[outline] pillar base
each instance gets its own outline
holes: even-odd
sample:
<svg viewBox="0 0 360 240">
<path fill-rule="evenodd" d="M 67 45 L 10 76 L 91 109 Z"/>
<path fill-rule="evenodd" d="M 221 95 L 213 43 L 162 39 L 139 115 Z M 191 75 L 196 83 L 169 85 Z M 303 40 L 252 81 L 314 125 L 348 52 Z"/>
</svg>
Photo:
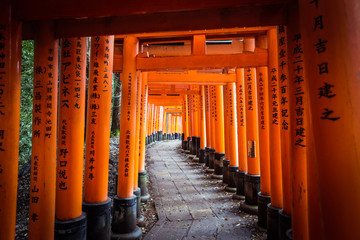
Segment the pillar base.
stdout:
<svg viewBox="0 0 360 240">
<path fill-rule="evenodd" d="M 228 169 L 228 185 L 225 189 L 226 191 L 231 192 L 236 192 L 237 188 L 236 187 L 236 172 L 238 171 L 238 167 L 236 166 L 230 166 L 229 164 Z"/>
<path fill-rule="evenodd" d="M 204 164 L 205 162 L 205 149 L 200 149 L 199 156 L 199 163 Z"/>
<path fill-rule="evenodd" d="M 206 147 L 205 150 L 205 166 L 209 167 L 209 157 L 210 149 L 212 148 Z"/>
<path fill-rule="evenodd" d="M 244 195 L 240 195 L 236 193 L 232 195 L 232 198 L 236 200 L 245 200 L 245 196 Z"/>
<path fill-rule="evenodd" d="M 91 203 L 83 202 L 82 209 L 86 213 L 87 217 L 87 240 L 110 240 L 111 236 L 111 205 L 112 201 L 109 197 L 105 202 Z"/>
<path fill-rule="evenodd" d="M 135 197 L 136 195 L 136 214 L 137 222 L 138 224 L 142 224 L 143 223 L 145 219 L 141 214 L 141 190 L 139 187 L 133 191 Z"/>
<path fill-rule="evenodd" d="M 212 178 L 222 180 L 223 179 L 223 175 L 219 175 L 215 174 L 215 170 L 214 172 L 211 176 Z"/>
<path fill-rule="evenodd" d="M 145 171 L 141 171 L 143 172 L 138 172 L 138 185 L 141 190 L 141 202 L 147 202 L 150 197 L 147 186 L 147 172 Z"/>
<path fill-rule="evenodd" d="M 210 169 L 214 170 L 215 160 L 215 149 L 212 149 L 212 147 L 209 151 L 209 169 Z"/>
<path fill-rule="evenodd" d="M 244 196 L 245 198 L 244 181 L 246 172 L 243 172 L 239 170 L 240 171 L 237 171 L 235 175 L 236 177 L 236 187 L 237 189 L 236 194 L 240 196 Z"/>
<path fill-rule="evenodd" d="M 282 209 L 272 206 L 270 202 L 267 207 L 267 240 L 278 240 L 279 238 L 279 215 L 279 211 Z"/>
<path fill-rule="evenodd" d="M 253 215 L 257 215 L 258 213 L 258 206 L 256 205 L 251 205 L 246 202 L 246 200 L 242 200 L 240 203 L 240 210 L 246 213 Z"/>
<path fill-rule="evenodd" d="M 222 175 L 223 173 L 223 160 L 222 160 L 225 155 L 224 153 L 215 153 L 215 157 L 214 168 L 215 171 L 214 172 L 215 175 Z"/>
<path fill-rule="evenodd" d="M 196 137 L 196 154 L 199 158 L 200 154 L 200 137 Z"/>
<path fill-rule="evenodd" d="M 187 147 L 188 143 L 185 139 L 182 143 L 182 149 L 187 150 Z"/>
<path fill-rule="evenodd" d="M 247 173 L 248 174 L 245 174 L 244 184 L 245 196 L 245 200 L 247 204 L 256 206 L 257 208 L 258 204 L 258 192 L 260 192 L 260 175 L 251 175 Z"/>
<path fill-rule="evenodd" d="M 287 230 L 291 229 L 292 226 L 291 221 L 291 215 L 285 213 L 283 209 L 282 208 L 279 212 L 279 239 L 281 240 L 285 240 L 286 238 L 286 234 Z"/>
<path fill-rule="evenodd" d="M 230 160 L 226 159 L 224 159 L 223 162 L 223 182 L 224 184 L 228 184 L 228 175 L 229 175 L 228 173 L 229 169 L 228 169 L 230 162 Z"/>
<path fill-rule="evenodd" d="M 258 220 L 257 225 L 261 228 L 267 229 L 267 207 L 268 205 L 271 201 L 271 196 L 264 195 L 259 192 L 258 195 Z"/>
<path fill-rule="evenodd" d="M 286 232 L 285 238 L 286 237 L 285 239 L 288 240 L 293 240 L 293 234 L 292 229 L 288 229 Z"/>
<path fill-rule="evenodd" d="M 190 140 L 188 142 L 188 150 L 191 152 L 188 154 L 194 154 L 192 153 L 193 151 L 193 142 L 194 141 Z"/>
<path fill-rule="evenodd" d="M 80 217 L 74 219 L 66 220 L 61 220 L 55 219 L 55 223 L 54 238 L 56 240 L 86 240 L 87 238 L 87 218 L 86 213 L 83 212 Z"/>
<path fill-rule="evenodd" d="M 120 198 L 117 196 L 115 196 L 113 201 L 112 220 L 112 235 L 111 240 L 128 240 L 138 239 L 141 237 L 142 233 L 141 229 L 136 225 L 136 211 L 137 205 L 136 196 L 128 198 Z"/>
</svg>

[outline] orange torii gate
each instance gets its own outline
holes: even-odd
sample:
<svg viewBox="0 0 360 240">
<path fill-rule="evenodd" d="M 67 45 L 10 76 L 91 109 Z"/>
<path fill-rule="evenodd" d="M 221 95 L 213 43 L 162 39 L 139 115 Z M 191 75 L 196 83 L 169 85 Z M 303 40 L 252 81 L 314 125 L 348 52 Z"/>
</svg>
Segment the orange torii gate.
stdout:
<svg viewBox="0 0 360 240">
<path fill-rule="evenodd" d="M 359 17 L 356 11 L 358 3 L 352 0 L 302 1 L 289 3 L 289 8 L 281 1 L 256 0 L 252 2 L 227 0 L 215 3 L 196 1 L 150 6 L 142 2 L 137 4 L 120 2 L 98 6 L 91 2 L 85 9 L 80 3 L 67 0 L 49 2 L 16 0 L 2 3 L 0 24 L 0 239 L 13 239 L 15 226 L 20 96 L 20 59 L 22 20 L 24 38 L 35 38 L 33 134 L 30 199 L 29 239 L 53 239 L 55 231 L 57 239 L 89 239 L 104 231 L 103 238 L 110 238 L 109 206 L 106 191 L 106 159 L 90 158 L 99 151 L 105 153 L 109 136 L 104 130 L 103 146 L 86 146 L 88 153 L 86 160 L 84 202 L 82 206 L 80 153 L 84 120 L 74 121 L 80 109 L 65 109 L 74 100 L 83 112 L 84 93 L 80 86 L 78 102 L 66 94 L 57 101 L 58 86 L 67 93 L 65 86 L 83 85 L 82 74 L 73 78 L 73 65 L 79 60 L 70 55 L 73 50 L 82 61 L 84 54 L 78 44 L 87 36 L 102 36 L 105 43 L 94 46 L 91 58 L 92 84 L 99 83 L 98 90 L 110 88 L 110 83 L 104 80 L 114 71 L 123 71 L 122 107 L 118 185 L 117 195 L 114 199 L 111 229 L 113 239 L 135 239 L 140 237 L 141 231 L 135 224 L 139 218 L 138 174 L 144 170 L 140 139 L 144 140 L 141 113 L 149 120 L 148 137 L 164 130 L 161 111 L 166 106 L 185 106 L 182 112 L 188 143 L 193 153 L 201 153 L 199 149 L 205 147 L 205 162 L 218 178 L 223 174 L 223 154 L 236 166 L 233 152 L 228 144 L 234 131 L 229 124 L 229 112 L 225 122 L 222 118 L 224 109 L 222 88 L 226 85 L 228 93 L 235 82 L 238 107 L 238 164 L 236 197 L 245 199 L 244 205 L 256 206 L 256 202 L 263 197 L 258 209 L 259 221 L 266 215 L 268 239 L 284 238 L 292 226 L 294 239 L 360 239 L 357 223 L 360 207 L 355 204 L 360 201 L 360 191 L 352 186 L 360 185 L 360 176 L 358 168 L 359 124 L 358 94 L 359 44 Z M 225 54 L 214 48 L 209 53 L 205 41 L 211 39 L 236 39 L 240 37 L 247 40 L 255 38 L 255 50 L 247 51 L 247 47 L 233 54 L 227 47 Z M 178 38 L 193 42 L 180 50 L 181 54 L 172 56 L 163 49 L 148 47 L 145 52 L 138 51 L 142 43 L 166 42 Z M 148 85 L 188 85 L 181 90 L 166 89 L 165 95 L 155 96 L 161 89 L 144 98 L 143 110 L 141 105 L 143 81 L 147 73 Z M 89 108 L 97 113 L 110 106 L 105 93 L 98 99 L 95 90 L 89 98 Z M 96 46 L 113 51 L 111 39 L 113 34 L 126 34 L 114 38 L 123 41 L 123 55 L 95 51 Z M 272 27 L 225 30 L 225 27 L 261 25 L 279 25 Z M 190 28 L 197 29 L 224 28 L 214 31 L 180 32 Z M 102 69 L 102 82 L 95 82 L 95 68 Z M 95 204 L 102 209 L 93 215 L 86 203 Z M 92 226 L 103 217 L 107 227 L 99 229 Z M 264 131 L 261 117 L 268 118 L 268 132 Z M 96 128 L 92 129 L 86 140 L 92 144 L 91 134 L 99 134 Z M 77 48 L 66 46 L 66 39 L 76 42 Z M 59 86 L 58 52 L 62 54 Z M 101 191 L 93 193 L 92 181 L 101 187 Z M 261 37 L 267 37 L 268 51 L 261 43 Z M 259 174 L 271 180 L 260 179 L 264 183 L 259 190 Z M 65 130 L 75 138 L 63 140 Z M 154 25 L 152 20 L 162 21 L 168 19 L 167 23 Z M 225 108 L 229 111 L 231 101 L 226 97 Z M 262 81 L 266 81 L 266 70 L 268 82 L 260 91 Z M 198 94 L 190 89 L 199 85 Z M 220 22 L 226 9 L 227 19 Z M 176 118 L 172 116 L 172 126 L 176 126 Z M 194 24 L 201 17 L 203 25 Z M 344 197 L 339 196 L 350 196 L 355 205 Z M 224 73 L 213 73 L 214 69 L 220 69 Z M 107 120 L 103 112 L 98 119 Z M 267 113 L 260 108 L 269 105 Z M 58 108 L 60 123 L 56 124 Z M 154 33 L 171 30 L 179 32 Z M 94 64 L 98 59 L 102 60 L 100 65 Z M 90 120 L 96 119 L 94 114 L 89 116 Z M 180 74 L 168 71 L 185 71 Z M 70 208 L 64 207 L 66 199 Z M 59 50 L 59 38 L 63 39 Z M 96 177 L 90 180 L 91 173 Z M 288 22 L 284 20 L 287 12 Z"/>
</svg>

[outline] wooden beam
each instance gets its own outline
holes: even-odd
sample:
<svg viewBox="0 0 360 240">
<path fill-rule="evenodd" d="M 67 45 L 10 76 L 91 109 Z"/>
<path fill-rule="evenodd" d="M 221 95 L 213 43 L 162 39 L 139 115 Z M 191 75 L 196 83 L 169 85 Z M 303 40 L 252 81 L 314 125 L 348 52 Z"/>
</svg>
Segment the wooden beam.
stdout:
<svg viewBox="0 0 360 240">
<path fill-rule="evenodd" d="M 172 70 L 191 69 L 206 69 L 217 68 L 252 67 L 256 67 L 267 66 L 268 62 L 268 55 L 267 50 L 261 49 L 257 49 L 254 53 L 231 54 L 217 55 L 191 56 L 164 57 L 154 58 L 150 57 L 146 58 L 137 57 L 137 69 L 144 71 Z M 121 72 L 123 63 L 121 57 L 118 56 L 114 58 L 113 72 Z"/>
<path fill-rule="evenodd" d="M 168 73 L 148 72 L 148 81 L 150 85 L 155 83 L 162 84 L 176 84 L 199 85 L 209 84 L 211 85 L 216 84 L 223 84 L 231 82 L 236 82 L 236 74 L 234 73 L 225 74 L 211 73 L 198 73 L 192 71 L 181 73 Z"/>
<path fill-rule="evenodd" d="M 148 94 L 150 95 L 148 96 L 155 94 L 159 95 L 164 94 L 175 94 L 184 95 L 189 94 L 198 95 L 201 93 L 197 90 L 188 90 L 184 89 L 180 90 L 162 89 L 156 90 L 149 89 Z"/>
<path fill-rule="evenodd" d="M 132 1 L 124 0 L 105 0 L 101 1 L 91 0 L 35 0 L 15 0 L 15 14 L 18 19 L 25 20 L 65 19 L 96 18 L 107 16 L 120 16 L 136 14 L 142 14 L 158 12 L 163 12 L 186 11 L 197 9 L 201 9 L 224 8 L 262 5 L 279 4 L 289 2 L 286 0 L 217 0 L 174 0 L 170 1 L 166 0 L 159 0 L 155 1 L 141 0 Z"/>
<path fill-rule="evenodd" d="M 243 27 L 268 26 L 275 25 L 286 24 L 286 5 L 281 4 L 277 5 L 258 6 L 242 7 L 238 7 L 214 9 L 207 9 L 179 12 L 166 12 L 147 14 L 143 14 L 124 16 L 96 18 L 77 19 L 63 20 L 57 20 L 55 33 L 57 38 L 102 35 L 131 34 L 143 32 L 185 31 L 194 30 L 213 29 Z"/>
</svg>

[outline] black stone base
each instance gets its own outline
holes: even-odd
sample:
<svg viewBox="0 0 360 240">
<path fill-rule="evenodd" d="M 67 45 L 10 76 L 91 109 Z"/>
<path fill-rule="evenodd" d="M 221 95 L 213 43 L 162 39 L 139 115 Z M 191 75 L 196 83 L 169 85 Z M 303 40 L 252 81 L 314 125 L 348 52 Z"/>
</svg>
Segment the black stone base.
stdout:
<svg viewBox="0 0 360 240">
<path fill-rule="evenodd" d="M 279 239 L 281 240 L 285 240 L 286 238 L 286 234 L 287 230 L 291 229 L 292 225 L 291 220 L 291 215 L 285 213 L 283 209 L 282 208 L 279 212 Z"/>
<path fill-rule="evenodd" d="M 210 148 L 212 149 L 209 150 L 209 169 L 214 169 L 215 161 L 215 149 Z"/>
<path fill-rule="evenodd" d="M 115 196 L 113 201 L 112 220 L 112 240 L 129 239 L 138 239 L 141 237 L 142 233 L 141 229 L 136 226 L 136 218 L 137 212 L 136 214 L 137 203 L 136 196 L 128 198 L 120 198 Z"/>
<path fill-rule="evenodd" d="M 258 213 L 258 206 L 256 205 L 251 205 L 247 203 L 246 202 L 246 197 L 244 201 L 243 199 L 240 203 L 240 210 L 246 213 L 253 215 L 257 215 Z"/>
<path fill-rule="evenodd" d="M 230 165 L 226 168 L 228 168 L 228 177 L 227 175 L 228 181 L 228 186 L 226 187 L 226 191 L 232 192 L 236 192 L 236 172 L 238 171 L 238 167 L 236 166 L 230 166 Z"/>
<path fill-rule="evenodd" d="M 187 150 L 187 148 L 188 142 L 184 140 L 183 140 L 182 144 L 182 148 L 183 150 Z"/>
<path fill-rule="evenodd" d="M 270 202 L 270 204 L 268 204 L 267 213 L 267 239 L 270 240 L 278 240 L 279 238 L 279 211 L 282 209 L 272 206 Z"/>
<path fill-rule="evenodd" d="M 229 172 L 229 168 L 230 160 L 226 159 L 224 159 L 223 162 L 223 183 L 227 185 L 229 181 L 229 176 L 228 178 Z"/>
<path fill-rule="evenodd" d="M 110 240 L 111 236 L 111 208 L 112 202 L 109 197 L 105 202 L 91 203 L 83 202 L 82 209 L 87 215 L 87 240 Z"/>
<path fill-rule="evenodd" d="M 197 142 L 197 138 L 196 136 L 192 136 L 192 146 L 191 153 L 192 155 L 196 155 L 197 153 L 197 147 L 198 149 Z"/>
<path fill-rule="evenodd" d="M 205 149 L 200 149 L 199 159 L 199 163 L 202 164 L 206 163 L 205 162 Z"/>
<path fill-rule="evenodd" d="M 55 219 L 55 223 L 54 238 L 56 240 L 86 240 L 87 238 L 87 220 L 86 213 L 81 213 L 83 214 L 79 217 L 74 219 L 62 221 L 64 220 L 61 220 Z"/>
<path fill-rule="evenodd" d="M 146 136 L 145 141 L 145 145 L 148 145 L 149 141 L 148 140 L 148 136 Z"/>
<path fill-rule="evenodd" d="M 267 207 L 270 202 L 271 202 L 271 197 L 266 195 L 261 194 L 261 192 L 259 192 L 258 195 L 258 221 L 257 223 L 259 227 L 266 229 L 267 227 Z"/>
<path fill-rule="evenodd" d="M 145 171 L 143 171 L 138 173 L 138 185 L 141 190 L 141 202 L 147 202 L 150 197 L 149 192 L 147 186 L 147 172 Z"/>
<path fill-rule="evenodd" d="M 190 154 L 194 154 L 192 153 L 193 151 L 193 142 L 194 141 L 190 140 L 188 142 L 188 149 L 190 152 Z"/>
<path fill-rule="evenodd" d="M 290 229 L 286 231 L 286 238 L 284 239 L 289 240 L 293 240 L 293 233 L 292 229 Z"/>
<path fill-rule="evenodd" d="M 244 184 L 245 196 L 245 200 L 247 204 L 256 206 L 257 208 L 258 202 L 258 192 L 260 192 L 260 175 L 251 175 L 247 173 L 248 174 L 245 174 Z"/>
<path fill-rule="evenodd" d="M 181 133 L 181 140 L 184 141 L 184 133 Z"/>
<path fill-rule="evenodd" d="M 201 148 L 200 141 L 200 137 L 196 137 L 196 154 L 199 158 L 200 154 L 200 146 Z"/>
<path fill-rule="evenodd" d="M 214 171 L 214 174 L 217 175 L 222 175 L 223 173 L 223 159 L 225 155 L 224 153 L 215 153 Z"/>
<path fill-rule="evenodd" d="M 175 139 L 179 139 L 179 134 L 177 133 L 175 133 Z"/>
<path fill-rule="evenodd" d="M 135 190 L 133 191 L 135 197 L 136 195 L 136 213 L 137 223 L 143 223 L 145 219 L 141 214 L 141 190 L 139 187 Z"/>
<path fill-rule="evenodd" d="M 205 149 L 205 166 L 208 167 L 209 167 L 209 153 L 210 149 L 211 148 L 207 147 Z"/>
<path fill-rule="evenodd" d="M 244 181 L 246 172 L 238 171 L 236 173 L 236 187 L 237 189 L 236 194 L 241 196 L 245 196 Z"/>
</svg>

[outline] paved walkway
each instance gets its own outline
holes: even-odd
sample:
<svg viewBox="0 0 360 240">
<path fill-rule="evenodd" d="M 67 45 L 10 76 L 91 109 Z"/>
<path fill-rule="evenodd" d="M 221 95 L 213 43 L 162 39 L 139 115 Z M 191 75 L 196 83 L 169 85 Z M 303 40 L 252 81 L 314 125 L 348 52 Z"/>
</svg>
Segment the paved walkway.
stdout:
<svg viewBox="0 0 360 240">
<path fill-rule="evenodd" d="M 205 239 L 224 239 L 228 240 L 233 239 L 265 239 L 265 234 L 259 232 L 255 229 L 254 225 L 256 218 L 239 211 L 239 202 L 231 199 L 231 194 L 224 192 L 224 187 L 220 180 L 211 179 L 209 175 L 203 172 L 201 166 L 193 163 L 187 159 L 186 155 L 179 152 L 181 142 L 178 140 L 159 142 L 147 147 L 147 161 L 150 179 L 154 190 L 152 196 L 155 201 L 155 205 L 159 219 L 157 223 L 143 239 L 149 240 L 151 239 L 158 240 Z"/>
</svg>

